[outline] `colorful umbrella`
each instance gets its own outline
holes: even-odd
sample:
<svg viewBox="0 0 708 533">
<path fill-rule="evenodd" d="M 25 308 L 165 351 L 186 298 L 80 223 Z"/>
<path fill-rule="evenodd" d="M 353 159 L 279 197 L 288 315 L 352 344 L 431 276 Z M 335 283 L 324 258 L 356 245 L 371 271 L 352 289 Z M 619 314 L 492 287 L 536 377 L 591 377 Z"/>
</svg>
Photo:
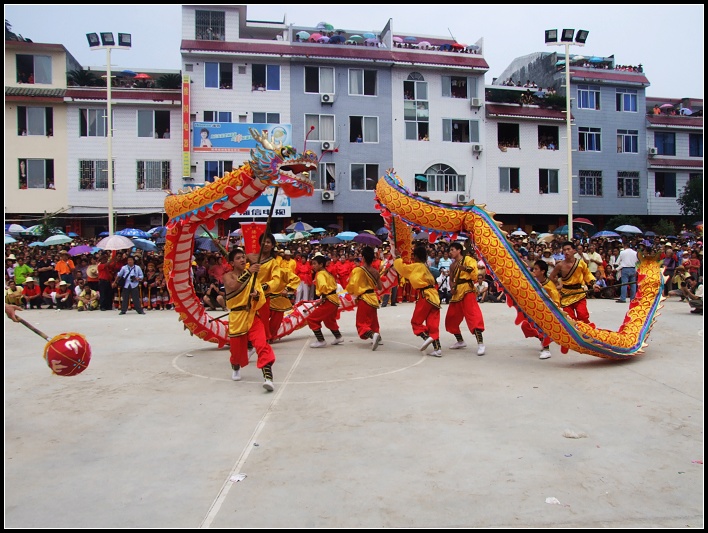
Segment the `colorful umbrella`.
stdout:
<svg viewBox="0 0 708 533">
<path fill-rule="evenodd" d="M 319 227 L 315 228 L 314 227 L 311 231 L 310 229 L 310 233 L 317 234 L 321 233 L 325 233 L 328 231 L 324 228 Z"/>
<path fill-rule="evenodd" d="M 407 36 L 402 40 L 407 43 L 413 43 L 417 42 L 417 38 L 412 36 Z"/>
<path fill-rule="evenodd" d="M 311 236 L 309 232 L 305 231 L 304 232 L 300 231 L 295 231 L 295 232 L 288 234 L 287 239 L 289 242 L 293 241 L 307 239 Z"/>
<path fill-rule="evenodd" d="M 362 42 L 364 41 L 364 37 L 360 35 L 355 35 L 357 34 L 350 36 L 348 40 L 354 42 Z"/>
<path fill-rule="evenodd" d="M 370 32 L 367 32 L 362 34 L 362 36 L 366 39 L 371 39 L 376 38 L 376 36 L 375 34 Z"/>
<path fill-rule="evenodd" d="M 514 236 L 527 236 L 527 233 L 520 228 L 518 228 L 518 229 L 512 232 L 511 235 Z"/>
<path fill-rule="evenodd" d="M 318 33 L 315 33 L 311 34 L 308 40 L 310 42 L 315 42 L 322 37 L 322 34 Z"/>
<path fill-rule="evenodd" d="M 18 234 L 27 231 L 27 230 L 24 226 L 17 224 L 11 224 L 6 228 L 6 232 L 12 234 Z"/>
<path fill-rule="evenodd" d="M 585 218 L 576 218 L 572 220 L 574 222 L 573 223 L 589 225 L 594 226 L 594 225 L 589 219 Z"/>
<path fill-rule="evenodd" d="M 275 239 L 278 243 L 288 242 L 288 238 L 287 235 L 281 233 L 277 233 L 273 235 Z"/>
<path fill-rule="evenodd" d="M 219 252 L 220 250 L 219 246 L 210 238 L 198 238 L 196 241 L 196 248 L 200 250 L 212 252 Z"/>
<path fill-rule="evenodd" d="M 376 230 L 375 234 L 379 236 L 387 236 L 389 235 L 389 231 L 386 227 L 382 227 L 377 230 Z"/>
<path fill-rule="evenodd" d="M 314 227 L 310 225 L 301 221 L 298 221 L 286 227 L 287 232 L 288 231 L 311 231 Z"/>
<path fill-rule="evenodd" d="M 398 36 L 394 36 L 392 39 L 393 42 L 398 43 L 403 43 L 404 41 L 404 39 Z"/>
<path fill-rule="evenodd" d="M 617 233 L 612 231 L 607 230 L 603 230 L 603 231 L 598 232 L 591 236 L 591 238 L 608 238 L 613 237 L 617 238 L 621 236 Z"/>
</svg>

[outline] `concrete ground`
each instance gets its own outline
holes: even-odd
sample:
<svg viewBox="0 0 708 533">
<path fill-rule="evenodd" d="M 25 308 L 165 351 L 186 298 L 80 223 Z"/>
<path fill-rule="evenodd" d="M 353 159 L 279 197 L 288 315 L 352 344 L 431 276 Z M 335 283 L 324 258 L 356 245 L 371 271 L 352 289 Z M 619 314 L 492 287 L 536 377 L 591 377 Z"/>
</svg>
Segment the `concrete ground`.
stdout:
<svg viewBox="0 0 708 533">
<path fill-rule="evenodd" d="M 467 350 L 449 351 L 455 337 L 443 332 L 443 358 L 423 356 L 409 326 L 413 303 L 379 310 L 384 344 L 375 352 L 355 335 L 354 312 L 343 313 L 340 324 L 346 343 L 321 349 L 308 348 L 315 337 L 305 328 L 276 343 L 275 392 L 267 393 L 254 363 L 242 370 L 242 382 L 232 382 L 227 351 L 188 335 L 173 311 L 128 312 L 23 311 L 21 315 L 50 336 L 72 331 L 86 335 L 94 353 L 88 370 L 73 378 L 52 375 L 42 356 L 46 341 L 21 325 L 5 320 L 5 528 L 624 528 L 704 527 L 703 423 L 704 419 L 703 317 L 690 314 L 688 305 L 675 298 L 665 302 L 644 354 L 626 362 L 614 362 L 572 352 L 563 356 L 553 344 L 551 360 L 538 359 L 538 341 L 525 338 L 514 322 L 515 312 L 501 304 L 484 304 L 486 356 L 477 357 L 473 336 L 466 333 Z M 601 327 L 618 330 L 627 307 L 610 300 L 590 300 L 591 317 Z"/>
</svg>

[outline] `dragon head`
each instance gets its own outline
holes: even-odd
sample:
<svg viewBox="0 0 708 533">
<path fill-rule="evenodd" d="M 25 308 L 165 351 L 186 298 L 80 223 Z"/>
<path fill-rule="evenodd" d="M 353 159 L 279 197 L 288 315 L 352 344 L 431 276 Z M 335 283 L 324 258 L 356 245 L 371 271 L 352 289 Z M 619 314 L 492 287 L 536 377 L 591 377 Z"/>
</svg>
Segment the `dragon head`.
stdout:
<svg viewBox="0 0 708 533">
<path fill-rule="evenodd" d="M 281 144 L 252 128 L 249 132 L 261 145 L 251 150 L 251 158 L 249 162 L 254 178 L 265 182 L 270 186 L 278 186 L 288 197 L 312 196 L 314 189 L 314 183 L 309 177 L 309 173 L 317 170 L 319 161 L 317 155 L 309 149 L 303 153 L 299 153 L 291 146 Z"/>
</svg>

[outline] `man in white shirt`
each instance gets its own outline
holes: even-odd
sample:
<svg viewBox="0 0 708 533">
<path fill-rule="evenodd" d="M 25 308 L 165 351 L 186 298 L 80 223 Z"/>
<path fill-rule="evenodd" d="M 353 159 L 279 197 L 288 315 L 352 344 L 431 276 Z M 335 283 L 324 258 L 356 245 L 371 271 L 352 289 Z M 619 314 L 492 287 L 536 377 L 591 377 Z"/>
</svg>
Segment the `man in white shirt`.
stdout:
<svg viewBox="0 0 708 533">
<path fill-rule="evenodd" d="M 693 277 L 689 277 L 685 283 L 683 283 L 681 289 L 682 293 L 688 301 L 690 307 L 692 308 L 691 313 L 703 315 L 703 285 Z"/>
<path fill-rule="evenodd" d="M 636 292 L 636 284 L 637 278 L 636 265 L 638 261 L 638 256 L 636 251 L 631 248 L 627 243 L 619 254 L 619 263 L 618 267 L 621 273 L 620 281 L 621 285 L 621 293 L 620 298 L 616 302 L 625 304 L 627 296 L 627 288 L 630 287 L 630 300 L 634 299 Z"/>
<path fill-rule="evenodd" d="M 586 262 L 588 265 L 590 271 L 598 280 L 600 276 L 601 278 L 602 270 L 599 270 L 602 264 L 602 257 L 596 250 L 596 246 L 593 242 L 588 246 L 588 250 L 586 253 L 587 258 Z"/>
<path fill-rule="evenodd" d="M 479 273 L 475 286 L 476 291 L 477 295 L 477 301 L 480 303 L 487 301 L 488 297 L 489 283 L 485 280 L 485 276 Z"/>
</svg>

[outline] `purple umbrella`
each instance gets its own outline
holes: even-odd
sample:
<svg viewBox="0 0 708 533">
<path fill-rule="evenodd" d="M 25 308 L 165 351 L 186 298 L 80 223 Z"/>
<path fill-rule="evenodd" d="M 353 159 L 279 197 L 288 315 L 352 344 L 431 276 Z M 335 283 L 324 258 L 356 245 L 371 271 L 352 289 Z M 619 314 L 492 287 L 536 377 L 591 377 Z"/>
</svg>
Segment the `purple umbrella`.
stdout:
<svg viewBox="0 0 708 533">
<path fill-rule="evenodd" d="M 367 232 L 362 232 L 355 236 L 352 240 L 356 242 L 374 247 L 379 246 L 383 243 L 379 238 L 372 234 Z"/>
<path fill-rule="evenodd" d="M 73 257 L 79 255 L 93 252 L 93 246 L 84 245 L 80 245 L 80 246 L 73 247 L 68 250 L 68 254 Z"/>
</svg>

